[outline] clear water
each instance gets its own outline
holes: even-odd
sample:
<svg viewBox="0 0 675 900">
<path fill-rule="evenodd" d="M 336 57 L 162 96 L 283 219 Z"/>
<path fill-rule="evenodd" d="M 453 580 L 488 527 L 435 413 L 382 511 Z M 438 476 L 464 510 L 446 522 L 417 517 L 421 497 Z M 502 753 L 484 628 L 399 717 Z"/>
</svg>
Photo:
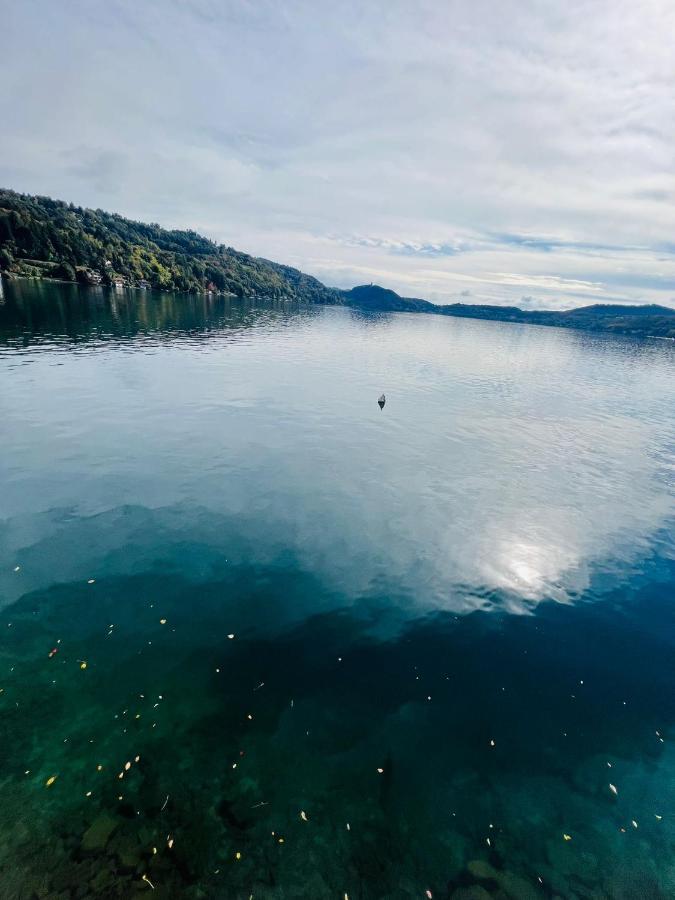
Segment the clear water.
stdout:
<svg viewBox="0 0 675 900">
<path fill-rule="evenodd" d="M 1 897 L 141 897 L 234 898 L 484 898 L 667 898 L 675 895 L 675 490 L 675 350 L 671 344 L 422 315 L 362 315 L 339 308 L 305 309 L 6 281 L 0 317 L 0 888 Z"/>
</svg>

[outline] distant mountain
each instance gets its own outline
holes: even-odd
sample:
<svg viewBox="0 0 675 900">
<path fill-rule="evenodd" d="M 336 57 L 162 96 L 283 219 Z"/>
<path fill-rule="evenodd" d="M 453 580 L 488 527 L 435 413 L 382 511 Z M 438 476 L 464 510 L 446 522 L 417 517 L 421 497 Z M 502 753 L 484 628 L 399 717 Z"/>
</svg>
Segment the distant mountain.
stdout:
<svg viewBox="0 0 675 900">
<path fill-rule="evenodd" d="M 326 287 L 320 281 L 293 268 L 248 255 L 215 243 L 192 231 L 167 230 L 155 224 L 143 224 L 100 210 L 86 209 L 45 197 L 26 195 L 0 189 L 0 268 L 11 275 L 40 278 L 49 277 L 89 284 L 124 285 L 184 292 L 219 292 L 242 296 L 262 296 L 279 299 L 292 299 L 310 303 L 341 303 L 339 292 Z"/>
<path fill-rule="evenodd" d="M 606 305 L 598 304 L 559 312 L 551 311 L 523 310 L 517 307 L 507 306 L 461 304 L 439 305 L 415 298 L 405 298 L 390 290 L 373 284 L 359 286 L 343 292 L 344 304 L 357 308 L 374 311 L 424 312 L 450 316 L 563 327 L 590 330 L 600 330 L 623 334 L 675 338 L 675 309 L 656 305 L 627 306 L 616 304 Z"/>
</svg>

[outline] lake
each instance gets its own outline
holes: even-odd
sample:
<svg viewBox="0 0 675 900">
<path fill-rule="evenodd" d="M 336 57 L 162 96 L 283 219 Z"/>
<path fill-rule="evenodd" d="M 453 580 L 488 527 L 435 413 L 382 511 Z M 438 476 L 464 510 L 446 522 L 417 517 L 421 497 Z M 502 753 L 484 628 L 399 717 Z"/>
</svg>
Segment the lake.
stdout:
<svg viewBox="0 0 675 900">
<path fill-rule="evenodd" d="M 351 310 L 5 281 L 0 309 L 0 778 L 0 881 L 2 897 L 359 898 L 566 898 L 665 898 L 675 896 L 675 350 L 672 343 L 415 314 L 361 314 Z"/>
</svg>

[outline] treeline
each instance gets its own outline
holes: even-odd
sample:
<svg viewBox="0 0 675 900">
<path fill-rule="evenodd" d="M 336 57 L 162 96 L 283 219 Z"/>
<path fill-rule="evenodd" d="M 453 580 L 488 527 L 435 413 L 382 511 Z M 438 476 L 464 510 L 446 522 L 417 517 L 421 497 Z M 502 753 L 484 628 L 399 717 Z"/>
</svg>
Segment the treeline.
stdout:
<svg viewBox="0 0 675 900">
<path fill-rule="evenodd" d="M 340 303 L 339 292 L 326 287 L 316 279 L 293 268 L 248 255 L 215 243 L 192 231 L 167 230 L 155 224 L 144 224 L 99 210 L 87 209 L 45 197 L 27 195 L 0 188 L 0 269 L 10 274 L 75 281 L 92 284 L 126 285 L 184 292 L 219 292 L 245 297 L 263 296 L 278 299 L 293 299 L 310 303 Z"/>
</svg>

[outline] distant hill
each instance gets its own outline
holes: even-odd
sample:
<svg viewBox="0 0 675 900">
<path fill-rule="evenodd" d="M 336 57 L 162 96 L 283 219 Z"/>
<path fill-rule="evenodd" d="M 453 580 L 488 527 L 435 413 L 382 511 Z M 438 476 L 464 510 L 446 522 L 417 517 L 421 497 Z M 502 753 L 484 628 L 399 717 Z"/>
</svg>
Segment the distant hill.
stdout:
<svg viewBox="0 0 675 900">
<path fill-rule="evenodd" d="M 390 290 L 374 285 L 361 285 L 343 293 L 345 305 L 372 311 L 391 311 L 424 312 L 450 316 L 563 327 L 590 330 L 600 330 L 623 334 L 675 338 L 675 309 L 656 305 L 645 305 L 627 306 L 616 304 L 606 305 L 598 304 L 559 312 L 528 310 L 508 306 L 463 304 L 437 305 L 415 298 L 405 298 Z"/>
<path fill-rule="evenodd" d="M 296 269 L 251 256 L 211 241 L 192 231 L 167 230 L 155 224 L 144 224 L 99 210 L 86 209 L 45 197 L 25 195 L 0 188 L 0 268 L 11 274 L 40 278 L 49 277 L 89 284 L 116 284 L 184 292 L 219 292 L 242 296 L 262 296 L 279 299 L 294 299 L 309 303 L 341 303 L 339 293 Z"/>
<path fill-rule="evenodd" d="M 372 284 L 359 286 L 343 292 L 344 301 L 348 305 L 380 311 L 413 311 L 436 312 L 439 307 L 423 299 L 403 298 L 394 291 Z"/>
</svg>

